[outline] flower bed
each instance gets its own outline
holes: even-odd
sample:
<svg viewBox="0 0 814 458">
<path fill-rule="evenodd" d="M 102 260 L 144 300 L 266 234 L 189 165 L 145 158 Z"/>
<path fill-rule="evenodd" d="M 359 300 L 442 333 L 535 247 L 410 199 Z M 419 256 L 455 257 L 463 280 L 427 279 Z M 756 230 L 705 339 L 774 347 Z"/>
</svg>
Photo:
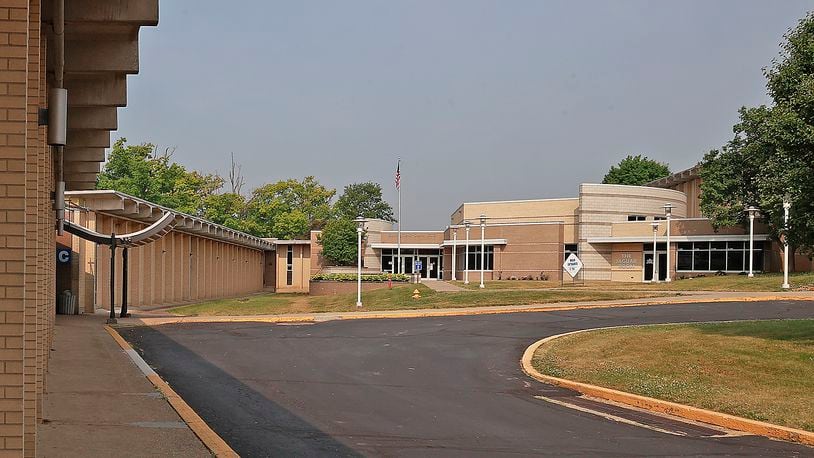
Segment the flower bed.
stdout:
<svg viewBox="0 0 814 458">
<path fill-rule="evenodd" d="M 392 279 L 393 282 L 410 282 L 410 276 L 406 274 L 394 274 L 382 273 L 380 274 L 362 274 L 361 278 L 362 282 L 386 282 Z M 326 273 L 322 274 L 316 274 L 312 276 L 311 281 L 324 281 L 347 282 L 353 282 L 357 281 L 357 275 L 352 273 Z"/>
</svg>

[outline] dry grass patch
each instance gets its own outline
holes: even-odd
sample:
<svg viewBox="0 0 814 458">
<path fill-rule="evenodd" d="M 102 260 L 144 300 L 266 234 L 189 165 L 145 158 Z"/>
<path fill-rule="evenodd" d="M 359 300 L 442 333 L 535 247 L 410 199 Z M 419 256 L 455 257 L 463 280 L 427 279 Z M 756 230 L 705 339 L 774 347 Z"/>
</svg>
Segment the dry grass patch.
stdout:
<svg viewBox="0 0 814 458">
<path fill-rule="evenodd" d="M 694 406 L 791 427 L 814 431 L 814 320 L 771 320 L 725 323 L 634 327 L 592 331 L 563 337 L 541 347 L 534 356 L 533 365 L 545 374 Z"/>
</svg>

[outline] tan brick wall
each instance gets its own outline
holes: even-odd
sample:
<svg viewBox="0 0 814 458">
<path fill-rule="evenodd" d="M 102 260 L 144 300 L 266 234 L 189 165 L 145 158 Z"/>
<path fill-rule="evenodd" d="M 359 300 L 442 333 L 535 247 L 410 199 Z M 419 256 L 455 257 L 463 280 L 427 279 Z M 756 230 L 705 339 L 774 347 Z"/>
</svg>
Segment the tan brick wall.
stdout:
<svg viewBox="0 0 814 458">
<path fill-rule="evenodd" d="M 644 215 L 652 222 L 653 216 L 664 216 L 663 204 L 670 203 L 674 205 L 673 214 L 680 218 L 686 216 L 686 197 L 683 193 L 673 190 L 649 187 L 599 184 L 581 184 L 580 188 L 579 227 L 579 249 L 580 257 L 585 266 L 584 273 L 586 280 L 612 280 L 612 244 L 591 244 L 587 242 L 590 238 L 611 236 L 613 224 L 627 221 L 628 215 Z"/>
<path fill-rule="evenodd" d="M 128 306 L 164 305 L 247 294 L 263 290 L 264 255 L 262 251 L 174 230 L 153 243 L 129 249 L 128 285 Z M 108 308 L 110 301 L 110 249 L 107 245 L 96 248 L 94 244 L 76 244 L 74 248 L 83 268 L 74 274 L 86 284 L 84 292 L 79 295 L 80 306 L 86 313 L 98 308 Z M 130 233 L 145 228 L 145 224 L 106 214 L 90 212 L 76 212 L 72 218 L 82 221 L 92 221 L 99 232 L 107 234 L 114 230 L 116 234 Z M 122 298 L 123 272 L 122 249 L 118 248 L 116 252 L 116 280 L 115 299 L 117 308 L 121 306 Z"/>
<path fill-rule="evenodd" d="M 26 291 L 27 287 L 26 224 L 28 217 L 26 210 L 27 185 L 26 174 L 28 164 L 26 135 L 28 47 L 28 1 L 3 1 L 0 5 L 0 39 L 4 44 L 0 47 L 0 140 L 0 418 L 2 422 L 0 429 L 0 448 L 10 455 L 22 454 L 24 447 L 24 433 L 32 421 L 24 415 L 26 405 L 24 395 L 25 318 L 27 302 Z"/>
</svg>

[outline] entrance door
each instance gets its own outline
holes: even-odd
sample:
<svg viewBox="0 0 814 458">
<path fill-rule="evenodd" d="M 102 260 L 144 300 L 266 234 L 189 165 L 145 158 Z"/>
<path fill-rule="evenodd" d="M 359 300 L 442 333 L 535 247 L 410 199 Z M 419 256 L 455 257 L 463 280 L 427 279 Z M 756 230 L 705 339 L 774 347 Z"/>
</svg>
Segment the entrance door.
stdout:
<svg viewBox="0 0 814 458">
<path fill-rule="evenodd" d="M 653 280 L 654 268 L 654 258 L 653 253 L 644 253 L 644 281 L 648 282 Z"/>
<path fill-rule="evenodd" d="M 422 279 L 424 279 L 428 278 L 427 273 L 428 275 L 429 263 L 429 258 L 426 256 L 420 256 L 416 259 L 421 262 L 421 266 L 420 275 Z"/>
<path fill-rule="evenodd" d="M 439 267 L 438 262 L 438 256 L 430 256 L 428 258 L 427 279 L 438 279 L 438 271 Z"/>
<path fill-rule="evenodd" d="M 658 281 L 662 281 L 666 280 L 667 272 L 667 253 L 659 253 L 658 256 L 657 268 L 658 274 Z"/>
</svg>

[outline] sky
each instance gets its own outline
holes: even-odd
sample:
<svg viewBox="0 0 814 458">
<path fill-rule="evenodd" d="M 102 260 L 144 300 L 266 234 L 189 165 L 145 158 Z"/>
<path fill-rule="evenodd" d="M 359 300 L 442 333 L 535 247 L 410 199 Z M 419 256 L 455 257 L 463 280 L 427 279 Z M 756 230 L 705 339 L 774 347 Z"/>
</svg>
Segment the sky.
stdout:
<svg viewBox="0 0 814 458">
<path fill-rule="evenodd" d="M 814 7 L 813 1 L 523 1 L 519 0 L 253 1 L 226 2 L 210 0 L 161 0 L 159 27 L 142 28 L 140 38 L 140 74 L 128 77 L 128 107 L 119 110 L 119 130 L 112 136 L 176 149 L 173 158 L 191 169 L 227 174 L 231 152 L 243 168 L 248 191 L 267 182 L 313 175 L 323 184 L 341 191 L 348 183 L 374 181 L 382 184 L 385 199 L 396 209 L 397 197 L 393 182 L 397 159 L 401 157 L 403 230 L 442 229 L 461 202 L 568 197 L 577 196 L 579 182 L 600 182 L 609 167 L 629 154 L 640 154 L 668 163 L 674 172 L 687 168 L 731 138 L 739 107 L 768 103 L 762 69 L 777 57 L 783 34 Z"/>
</svg>

